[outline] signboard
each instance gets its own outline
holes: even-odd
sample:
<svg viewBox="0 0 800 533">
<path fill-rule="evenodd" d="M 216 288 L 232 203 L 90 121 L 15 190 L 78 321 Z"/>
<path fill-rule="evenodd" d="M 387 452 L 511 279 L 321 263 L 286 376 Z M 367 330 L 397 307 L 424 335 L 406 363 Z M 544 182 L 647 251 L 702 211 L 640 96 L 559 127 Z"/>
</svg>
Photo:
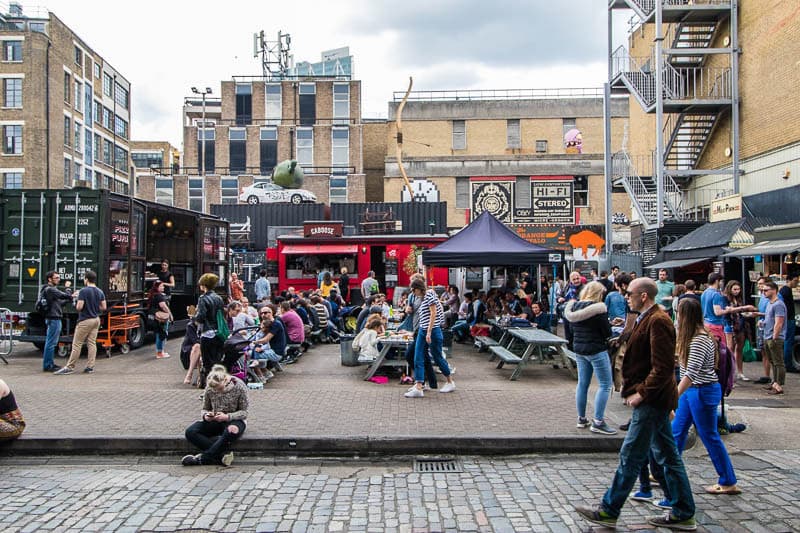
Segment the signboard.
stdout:
<svg viewBox="0 0 800 533">
<path fill-rule="evenodd" d="M 574 189 L 574 181 L 572 176 L 539 176 L 525 177 L 506 176 L 502 177 L 470 177 L 471 208 L 470 212 L 472 221 L 485 211 L 489 211 L 498 220 L 507 224 L 576 224 L 576 216 L 573 199 Z"/>
<path fill-rule="evenodd" d="M 343 236 L 343 227 L 344 223 L 341 221 L 309 221 L 303 223 L 303 233 L 304 237 L 326 237 L 331 238 Z"/>
<path fill-rule="evenodd" d="M 532 178 L 531 185 L 531 223 L 554 223 L 575 224 L 575 210 L 573 206 L 573 193 L 574 185 L 573 180 L 556 180 Z"/>
<path fill-rule="evenodd" d="M 577 259 L 595 259 L 605 252 L 605 227 L 601 225 L 516 225 L 511 228 L 520 236 L 531 243 L 551 249 L 564 251 L 566 257 L 571 257 Z"/>
<path fill-rule="evenodd" d="M 548 261 L 552 263 L 556 263 L 561 262 L 562 258 L 562 256 L 563 255 L 555 253 L 557 254 L 549 254 L 548 259 Z"/>
<path fill-rule="evenodd" d="M 712 200 L 709 216 L 709 222 L 716 222 L 726 220 L 738 219 L 742 217 L 742 200 L 741 193 L 729 196 Z"/>
</svg>

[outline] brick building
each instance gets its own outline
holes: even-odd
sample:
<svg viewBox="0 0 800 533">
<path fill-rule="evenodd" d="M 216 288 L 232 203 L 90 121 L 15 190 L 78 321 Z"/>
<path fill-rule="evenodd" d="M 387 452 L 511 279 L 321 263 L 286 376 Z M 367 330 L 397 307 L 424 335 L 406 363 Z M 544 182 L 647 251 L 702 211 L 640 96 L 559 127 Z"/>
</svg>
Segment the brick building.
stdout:
<svg viewBox="0 0 800 533">
<path fill-rule="evenodd" d="M 11 3 L 7 13 L 0 14 L 0 39 L 2 46 L 0 61 L 3 97 L 0 115 L 4 146 L 0 157 L 0 186 L 7 188 L 70 188 L 78 181 L 123 193 L 130 191 L 129 150 L 131 101 L 129 81 L 51 12 L 24 10 L 19 4 Z"/>
<path fill-rule="evenodd" d="M 130 141 L 131 162 L 134 176 L 135 197 L 147 199 L 170 206 L 174 204 L 172 181 L 172 175 L 180 172 L 180 154 L 179 150 L 166 141 Z"/>
<path fill-rule="evenodd" d="M 365 201 L 362 135 L 360 82 L 340 76 L 290 76 L 289 80 L 272 81 L 261 77 L 238 77 L 221 83 L 221 97 L 197 96 L 185 98 L 183 112 L 183 165 L 179 171 L 139 177 L 140 194 L 143 198 L 172 197 L 174 206 L 208 212 L 210 205 L 237 203 L 241 188 L 269 178 L 275 165 L 287 159 L 297 159 L 305 173 L 304 188 L 314 193 L 322 203 Z"/>
<path fill-rule="evenodd" d="M 447 225 L 452 228 L 460 228 L 487 209 L 530 241 L 549 246 L 566 245 L 571 234 L 589 226 L 600 236 L 604 235 L 605 207 L 603 108 L 602 89 L 543 90 L 449 91 L 412 92 L 402 114 L 403 161 L 417 197 L 448 202 Z M 396 112 L 403 93 L 395 93 L 395 100 L 390 102 L 386 142 L 384 201 L 407 200 L 408 195 L 396 161 Z M 613 99 L 611 109 L 614 124 L 620 131 L 629 116 L 625 99 Z M 583 134 L 582 154 L 578 149 L 565 147 L 565 133 L 576 129 Z M 612 212 L 629 212 L 629 200 L 622 194 L 614 194 Z M 613 140 L 613 146 L 620 149 L 620 136 Z"/>
</svg>

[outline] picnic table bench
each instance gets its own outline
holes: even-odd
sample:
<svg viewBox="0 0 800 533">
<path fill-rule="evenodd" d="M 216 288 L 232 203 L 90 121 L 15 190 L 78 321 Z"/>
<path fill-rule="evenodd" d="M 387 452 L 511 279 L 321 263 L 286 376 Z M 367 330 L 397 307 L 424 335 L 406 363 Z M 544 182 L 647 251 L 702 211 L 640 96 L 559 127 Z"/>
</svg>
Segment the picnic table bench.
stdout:
<svg viewBox="0 0 800 533">
<path fill-rule="evenodd" d="M 504 364 L 519 364 L 523 359 L 506 348 L 498 345 L 490 346 L 489 350 L 496 356 L 500 359 L 500 360 L 496 368 L 502 368 Z"/>
<path fill-rule="evenodd" d="M 566 349 L 567 340 L 546 331 L 535 328 L 508 328 L 507 333 L 514 339 L 518 339 L 527 345 L 517 364 L 517 366 L 510 378 L 512 380 L 517 380 L 521 374 L 523 369 L 533 357 L 542 362 L 545 358 L 545 350 L 552 347 L 562 359 L 563 364 L 569 371 L 573 378 L 577 378 L 577 371 L 573 366 L 574 354 Z M 502 356 L 492 353 L 498 357 Z"/>
</svg>

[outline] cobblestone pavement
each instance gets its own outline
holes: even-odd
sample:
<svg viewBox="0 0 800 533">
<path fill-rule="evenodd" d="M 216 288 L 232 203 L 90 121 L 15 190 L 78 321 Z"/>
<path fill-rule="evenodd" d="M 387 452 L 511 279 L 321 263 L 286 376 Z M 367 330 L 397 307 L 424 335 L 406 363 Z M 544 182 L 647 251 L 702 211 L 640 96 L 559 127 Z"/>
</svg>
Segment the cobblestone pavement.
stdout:
<svg viewBox="0 0 800 533">
<path fill-rule="evenodd" d="M 322 460 L 302 461 L 238 458 L 232 468 L 212 467 L 183 468 L 175 465 L 176 458 L 158 457 L 136 461 L 129 457 L 71 458 L 0 458 L 0 530 L 5 532 L 54 531 L 318 531 L 420 532 L 427 531 L 487 531 L 504 532 L 543 531 L 591 531 L 590 526 L 573 515 L 574 504 L 597 502 L 609 483 L 618 458 L 612 454 L 585 455 L 526 456 L 507 458 L 462 457 L 464 473 L 413 474 L 409 458 L 371 462 Z M 697 503 L 699 531 L 721 532 L 726 531 L 779 532 L 800 530 L 800 512 L 795 504 L 800 463 L 795 452 L 765 450 L 757 454 L 739 453 L 734 459 L 744 494 L 737 496 L 708 496 L 701 487 L 714 482 L 712 466 L 706 457 L 689 454 L 686 461 Z M 628 502 L 617 526 L 622 530 L 651 529 L 645 518 L 659 514 L 659 510 L 647 503 Z"/>
</svg>

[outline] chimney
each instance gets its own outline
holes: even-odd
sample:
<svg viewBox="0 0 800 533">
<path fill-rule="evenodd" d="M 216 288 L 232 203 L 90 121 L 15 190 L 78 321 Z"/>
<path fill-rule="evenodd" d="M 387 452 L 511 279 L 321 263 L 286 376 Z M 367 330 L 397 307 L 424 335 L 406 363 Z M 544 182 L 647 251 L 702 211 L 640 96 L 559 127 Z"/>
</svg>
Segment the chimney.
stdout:
<svg viewBox="0 0 800 533">
<path fill-rule="evenodd" d="M 9 2 L 9 16 L 19 17 L 23 16 L 23 10 L 22 5 L 18 2 Z"/>
</svg>

